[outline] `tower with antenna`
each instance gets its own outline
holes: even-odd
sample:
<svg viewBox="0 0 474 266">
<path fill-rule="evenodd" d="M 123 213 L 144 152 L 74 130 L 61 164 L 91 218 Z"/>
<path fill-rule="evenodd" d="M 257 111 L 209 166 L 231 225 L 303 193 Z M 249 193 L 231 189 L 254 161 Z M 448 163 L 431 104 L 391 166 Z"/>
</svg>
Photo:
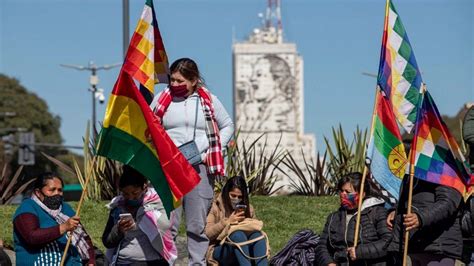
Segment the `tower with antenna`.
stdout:
<svg viewBox="0 0 474 266">
<path fill-rule="evenodd" d="M 281 17 L 281 0 L 268 0 L 268 1 L 265 20 L 265 25 L 268 30 L 272 29 L 272 30 L 276 32 L 277 43 L 282 43 L 283 41 L 283 31 Z"/>
<path fill-rule="evenodd" d="M 314 134 L 304 134 L 303 69 L 303 58 L 298 52 L 296 44 L 284 41 L 281 13 L 281 0 L 264 0 L 268 3 L 265 12 L 258 14 L 260 25 L 251 32 L 247 40 L 233 43 L 233 79 L 234 101 L 234 120 L 240 132 L 239 138 L 247 143 L 251 143 L 265 133 L 260 145 L 265 145 L 264 151 L 273 151 L 277 146 L 282 150 L 291 153 L 296 162 L 302 163 L 314 159 L 316 154 L 315 139 Z M 292 180 L 298 178 L 280 174 L 281 179 L 274 187 L 284 186 L 288 191 Z M 285 166 L 280 163 L 279 168 L 288 173 L 292 171 L 285 171 Z M 300 165 L 300 169 L 306 169 L 305 165 Z"/>
<path fill-rule="evenodd" d="M 283 43 L 283 30 L 281 14 L 281 0 L 267 0 L 267 5 L 266 9 L 265 14 L 259 12 L 258 16 L 261 20 L 261 24 L 260 28 L 256 28 L 250 36 L 249 39 L 250 42 L 259 43 L 270 43 L 279 44 Z"/>
</svg>

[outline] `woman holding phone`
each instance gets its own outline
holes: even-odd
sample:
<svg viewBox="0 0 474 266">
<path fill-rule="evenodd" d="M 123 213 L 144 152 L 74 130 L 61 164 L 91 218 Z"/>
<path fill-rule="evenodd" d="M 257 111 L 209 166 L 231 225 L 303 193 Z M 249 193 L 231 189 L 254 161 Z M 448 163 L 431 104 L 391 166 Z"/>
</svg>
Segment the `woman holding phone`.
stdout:
<svg viewBox="0 0 474 266">
<path fill-rule="evenodd" d="M 172 265 L 177 257 L 177 250 L 171 232 L 171 223 L 167 216 L 163 205 L 158 195 L 154 189 L 148 187 L 145 177 L 131 167 L 124 166 L 122 175 L 119 182 L 120 195 L 114 198 L 108 205 L 110 212 L 107 224 L 104 230 L 102 238 L 103 244 L 107 248 L 106 255 L 110 265 Z"/>
<path fill-rule="evenodd" d="M 232 245 L 225 244 L 221 245 L 217 239 L 219 236 L 229 224 L 237 224 L 247 218 L 255 218 L 254 208 L 250 205 L 246 182 L 244 178 L 240 176 L 236 176 L 229 179 L 224 186 L 221 193 L 217 196 L 212 205 L 211 210 L 207 218 L 207 223 L 205 232 L 210 241 L 210 243 L 207 255 L 208 265 L 229 265 L 233 264 L 244 265 L 252 265 L 252 260 L 247 257 L 264 257 L 255 261 L 255 265 L 268 265 L 268 261 L 265 256 L 267 252 L 267 245 L 265 237 L 250 244 L 241 246 L 241 250 Z M 235 231 L 228 236 L 233 242 L 240 243 L 261 237 L 262 233 L 258 231 L 251 232 Z"/>
</svg>

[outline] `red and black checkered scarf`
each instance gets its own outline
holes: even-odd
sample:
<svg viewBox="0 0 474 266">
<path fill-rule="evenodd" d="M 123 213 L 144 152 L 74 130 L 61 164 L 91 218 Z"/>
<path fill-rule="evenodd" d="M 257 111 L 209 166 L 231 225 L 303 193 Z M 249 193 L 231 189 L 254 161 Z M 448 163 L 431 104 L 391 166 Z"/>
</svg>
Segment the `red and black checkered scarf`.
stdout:
<svg viewBox="0 0 474 266">
<path fill-rule="evenodd" d="M 220 139 L 219 129 L 214 114 L 214 108 L 212 102 L 211 94 L 205 87 L 199 87 L 197 92 L 201 100 L 201 104 L 204 115 L 206 126 L 206 134 L 209 141 L 209 148 L 207 152 L 206 162 L 208 173 L 213 175 L 224 176 L 224 162 L 222 154 L 222 149 Z M 172 100 L 170 89 L 168 87 L 160 96 L 154 111 L 155 115 L 160 118 L 161 121 Z"/>
</svg>

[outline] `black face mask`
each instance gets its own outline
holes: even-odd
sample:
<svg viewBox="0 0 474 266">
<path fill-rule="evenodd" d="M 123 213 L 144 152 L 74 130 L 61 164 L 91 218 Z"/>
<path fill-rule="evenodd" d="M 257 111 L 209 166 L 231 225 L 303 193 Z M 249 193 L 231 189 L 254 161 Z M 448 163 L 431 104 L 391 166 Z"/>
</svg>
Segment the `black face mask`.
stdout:
<svg viewBox="0 0 474 266">
<path fill-rule="evenodd" d="M 45 206 L 52 210 L 57 210 L 62 204 L 63 200 L 63 196 L 59 195 L 49 196 L 47 196 L 42 193 L 44 198 L 43 201 L 42 201 Z"/>
</svg>

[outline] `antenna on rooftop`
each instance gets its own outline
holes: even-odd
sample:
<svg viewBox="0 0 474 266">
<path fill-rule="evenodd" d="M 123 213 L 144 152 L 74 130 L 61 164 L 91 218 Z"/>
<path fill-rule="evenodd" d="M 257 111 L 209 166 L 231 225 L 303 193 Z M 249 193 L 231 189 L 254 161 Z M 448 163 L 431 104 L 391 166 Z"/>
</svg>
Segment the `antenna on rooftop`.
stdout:
<svg viewBox="0 0 474 266">
<path fill-rule="evenodd" d="M 282 43 L 283 41 L 283 33 L 281 15 L 281 0 L 268 0 L 266 13 L 265 22 L 265 26 L 268 30 L 272 28 L 276 30 L 278 39 L 278 43 Z"/>
</svg>

